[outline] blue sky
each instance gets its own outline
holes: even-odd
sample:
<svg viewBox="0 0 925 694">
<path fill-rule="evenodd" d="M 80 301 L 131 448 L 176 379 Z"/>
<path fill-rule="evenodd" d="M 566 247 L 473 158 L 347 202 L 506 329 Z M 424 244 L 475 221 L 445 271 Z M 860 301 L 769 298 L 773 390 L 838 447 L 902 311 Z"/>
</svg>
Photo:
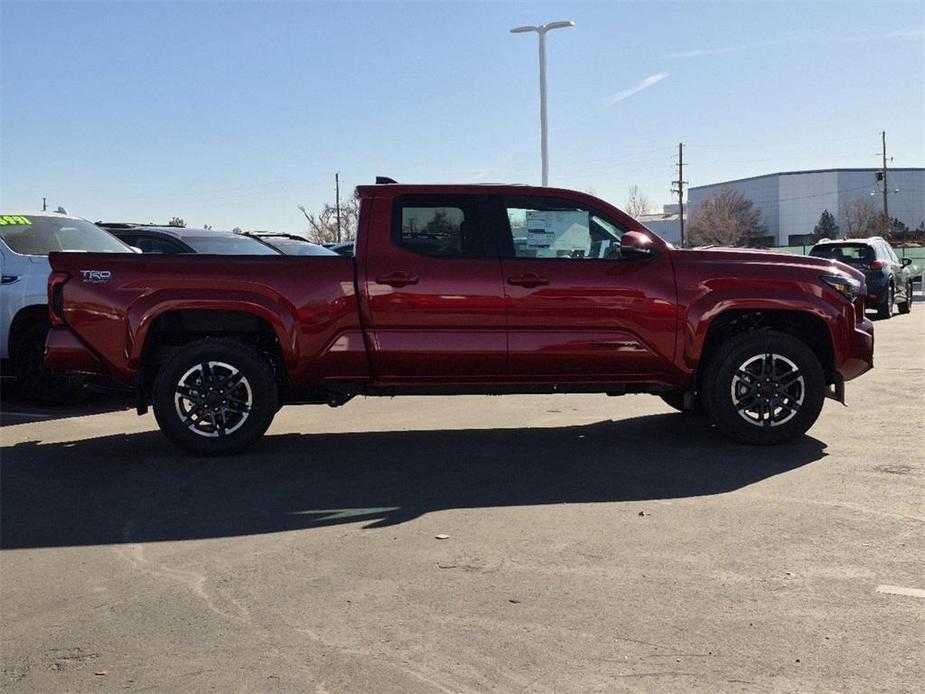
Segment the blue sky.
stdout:
<svg viewBox="0 0 925 694">
<path fill-rule="evenodd" d="M 214 2 L 24 3 L 0 2 L 0 140 L 0 207 L 35 209 L 43 197 L 89 219 L 162 221 L 179 214 L 190 224 L 305 232 L 298 204 L 314 209 L 333 199 L 333 172 L 339 170 L 345 190 L 383 174 L 406 182 L 487 181 L 540 182 L 537 50 L 535 34 L 510 35 L 510 27 L 571 18 L 577 26 L 548 35 L 550 184 L 593 192 L 622 206 L 629 186 L 636 183 L 656 205 L 668 202 L 678 142 L 685 142 L 686 179 L 693 185 L 782 170 L 878 165 L 880 131 L 886 129 L 894 167 L 925 165 L 925 3 L 731 3 L 416 3 Z"/>
</svg>

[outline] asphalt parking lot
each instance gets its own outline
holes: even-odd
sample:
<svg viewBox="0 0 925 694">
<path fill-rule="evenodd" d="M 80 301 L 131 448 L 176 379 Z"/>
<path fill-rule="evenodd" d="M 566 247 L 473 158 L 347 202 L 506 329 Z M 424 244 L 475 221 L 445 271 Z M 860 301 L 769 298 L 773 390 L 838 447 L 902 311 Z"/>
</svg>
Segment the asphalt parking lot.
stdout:
<svg viewBox="0 0 925 694">
<path fill-rule="evenodd" d="M 112 398 L 48 415 L 5 397 L 2 418 L 0 603 L 4 692 L 208 691 L 324 692 L 921 691 L 925 666 L 925 303 L 918 302 L 912 314 L 876 323 L 876 369 L 848 385 L 848 408 L 828 400 L 817 425 L 796 444 L 770 448 L 741 447 L 724 441 L 706 423 L 674 413 L 654 397 L 555 396 L 359 399 L 339 409 L 306 406 L 283 409 L 264 441 L 248 453 L 219 461 L 182 457 L 157 433 L 152 414 L 141 418 Z"/>
</svg>

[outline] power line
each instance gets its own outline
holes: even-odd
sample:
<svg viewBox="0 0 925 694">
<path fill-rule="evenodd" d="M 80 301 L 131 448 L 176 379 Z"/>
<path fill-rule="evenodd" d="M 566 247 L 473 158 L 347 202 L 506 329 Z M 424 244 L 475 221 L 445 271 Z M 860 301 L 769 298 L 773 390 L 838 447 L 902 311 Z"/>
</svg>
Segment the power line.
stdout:
<svg viewBox="0 0 925 694">
<path fill-rule="evenodd" d="M 823 143 L 836 142 L 859 141 L 870 136 L 866 134 L 843 138 L 821 139 L 817 139 L 808 141 L 792 142 L 773 142 L 732 144 L 728 143 L 716 144 L 692 143 L 687 144 L 688 147 L 701 148 L 744 148 L 767 147 L 799 146 L 803 146 Z"/>
</svg>

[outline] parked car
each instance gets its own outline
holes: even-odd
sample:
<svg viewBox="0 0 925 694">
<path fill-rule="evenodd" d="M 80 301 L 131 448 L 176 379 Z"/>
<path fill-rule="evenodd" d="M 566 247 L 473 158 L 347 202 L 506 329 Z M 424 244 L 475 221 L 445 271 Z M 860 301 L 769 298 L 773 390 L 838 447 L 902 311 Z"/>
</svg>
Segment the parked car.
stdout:
<svg viewBox="0 0 925 694">
<path fill-rule="evenodd" d="M 360 211 L 358 258 L 280 256 L 257 258 L 118 256 L 53 254 L 49 288 L 54 326 L 48 337 L 47 366 L 66 371 L 105 373 L 136 388 L 140 413 L 151 403 L 160 429 L 180 448 L 199 454 L 226 454 L 251 444 L 265 432 L 280 405 L 290 403 L 341 405 L 357 395 L 596 392 L 614 395 L 651 392 L 690 410 L 701 404 L 720 430 L 737 441 L 771 445 L 799 437 L 814 423 L 827 396 L 844 401 L 844 383 L 873 367 L 873 324 L 863 314 L 863 275 L 849 266 L 826 259 L 743 249 L 677 250 L 620 210 L 591 195 L 562 189 L 497 185 L 403 185 L 385 183 L 359 187 Z M 80 279 L 83 268 L 107 273 L 108 283 L 88 283 Z"/>
<path fill-rule="evenodd" d="M 0 288 L 0 357 L 4 366 L 2 375 L 15 377 L 22 395 L 43 404 L 59 404 L 73 397 L 82 388 L 67 383 L 67 377 L 46 371 L 42 364 L 45 340 L 49 327 L 47 284 L 50 272 L 47 253 L 64 251 L 132 254 L 132 249 L 105 231 L 85 220 L 62 213 L 2 211 L 0 215 L 0 265 L 2 269 L 2 284 Z"/>
<path fill-rule="evenodd" d="M 811 249 L 809 255 L 842 262 L 864 273 L 867 289 L 866 298 L 868 305 L 876 309 L 879 318 L 887 319 L 892 316 L 894 304 L 902 315 L 911 312 L 913 300 L 913 289 L 911 268 L 912 261 L 909 257 L 901 260 L 897 257 L 891 246 L 881 237 L 871 237 L 866 239 L 822 240 Z"/>
<path fill-rule="evenodd" d="M 129 245 L 140 249 L 142 253 L 171 255 L 182 254 L 232 255 L 277 255 L 281 252 L 261 240 L 228 231 L 139 224 L 98 222 L 99 226 L 105 229 Z"/>
<path fill-rule="evenodd" d="M 334 251 L 296 235 L 271 232 L 237 232 L 243 235 L 257 239 L 272 246 L 285 255 L 315 255 L 324 256 L 337 255 Z"/>
<path fill-rule="evenodd" d="M 324 247 L 329 249 L 340 255 L 351 257 L 355 254 L 355 241 L 347 241 L 349 242 L 328 243 L 324 244 Z"/>
</svg>

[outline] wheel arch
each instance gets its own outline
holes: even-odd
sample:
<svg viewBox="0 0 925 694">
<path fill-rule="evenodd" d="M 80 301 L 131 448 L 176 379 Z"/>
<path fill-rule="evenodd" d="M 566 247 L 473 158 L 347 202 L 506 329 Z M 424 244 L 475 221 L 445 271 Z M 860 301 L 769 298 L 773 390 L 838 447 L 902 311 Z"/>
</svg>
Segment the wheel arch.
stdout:
<svg viewBox="0 0 925 694">
<path fill-rule="evenodd" d="M 712 317 L 703 336 L 697 372 L 702 375 L 709 360 L 723 342 L 731 337 L 747 331 L 768 328 L 793 336 L 808 346 L 816 355 L 824 372 L 827 382 L 831 382 L 835 371 L 834 343 L 831 329 L 827 321 L 813 312 L 788 309 L 749 308 L 737 309 L 730 308 Z"/>
<path fill-rule="evenodd" d="M 141 348 L 137 356 L 143 379 L 149 386 L 158 370 L 177 350 L 190 343 L 207 337 L 230 338 L 252 346 L 267 356 L 277 374 L 277 379 L 282 382 L 286 369 L 285 353 L 280 341 L 280 328 L 258 312 L 211 308 L 186 308 L 162 311 L 145 323 L 143 335 L 139 330 L 139 339 L 135 344 Z"/>
</svg>

